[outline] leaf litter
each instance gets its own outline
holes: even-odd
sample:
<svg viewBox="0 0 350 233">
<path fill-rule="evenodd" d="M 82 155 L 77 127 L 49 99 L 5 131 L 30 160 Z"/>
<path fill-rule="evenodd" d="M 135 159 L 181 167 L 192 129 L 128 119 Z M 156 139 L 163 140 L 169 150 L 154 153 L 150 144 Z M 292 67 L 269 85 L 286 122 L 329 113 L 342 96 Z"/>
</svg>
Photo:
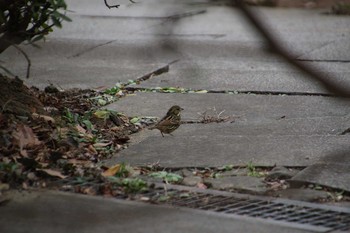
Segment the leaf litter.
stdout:
<svg viewBox="0 0 350 233">
<path fill-rule="evenodd" d="M 117 174 L 136 173 L 135 169 L 119 165 L 109 168 L 102 166 L 100 162 L 105 159 L 109 158 L 114 154 L 126 147 L 132 133 L 136 133 L 144 127 L 142 119 L 131 118 L 115 111 L 102 109 L 101 103 L 106 104 L 114 101 L 126 93 L 117 92 L 109 94 L 101 91 L 74 89 L 63 91 L 53 90 L 52 86 L 42 91 L 36 88 L 30 90 L 42 103 L 46 112 L 32 113 L 32 115 L 20 116 L 4 110 L 0 111 L 0 184 L 10 188 L 23 189 L 48 187 L 90 194 L 113 194 L 112 187 L 120 192 L 135 191 L 140 185 L 140 189 L 144 189 L 145 185 L 140 181 L 124 175 L 118 181 L 107 178 Z M 123 182 L 122 178 L 131 179 Z"/>
</svg>

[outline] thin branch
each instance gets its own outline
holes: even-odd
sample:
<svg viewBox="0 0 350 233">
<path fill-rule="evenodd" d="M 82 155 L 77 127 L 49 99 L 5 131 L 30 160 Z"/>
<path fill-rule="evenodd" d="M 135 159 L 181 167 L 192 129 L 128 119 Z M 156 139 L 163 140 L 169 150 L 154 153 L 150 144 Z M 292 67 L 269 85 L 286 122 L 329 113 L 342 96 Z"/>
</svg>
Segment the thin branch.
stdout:
<svg viewBox="0 0 350 233">
<path fill-rule="evenodd" d="M 31 60 L 30 60 L 28 55 L 26 54 L 24 50 L 19 47 L 18 45 L 14 44 L 11 45 L 13 46 L 19 51 L 23 54 L 27 61 L 28 65 L 27 64 L 27 69 L 26 78 L 28 79 L 30 75 Z"/>
<path fill-rule="evenodd" d="M 107 2 L 107 0 L 104 0 L 105 5 L 110 9 L 113 8 L 117 8 L 121 5 L 109 5 Z"/>
<path fill-rule="evenodd" d="M 56 25 L 53 24 L 49 25 L 45 28 L 40 31 L 34 32 L 36 33 L 29 32 L 29 30 L 24 32 L 23 33 L 23 34 L 31 37 L 32 38 L 37 35 L 41 34 L 43 35 L 48 33 L 51 28 L 55 26 Z"/>
<path fill-rule="evenodd" d="M 264 21 L 255 14 L 249 7 L 247 7 L 243 0 L 235 0 L 236 4 L 244 14 L 248 20 L 258 31 L 269 44 L 272 51 L 279 55 L 283 58 L 288 62 L 306 74 L 312 79 L 316 80 L 327 90 L 339 96 L 346 97 L 350 97 L 350 90 L 344 86 L 338 85 L 329 80 L 335 80 L 328 77 L 324 74 L 318 71 L 314 68 L 306 64 L 294 59 L 290 54 L 287 49 L 284 48 L 268 29 L 266 25 L 262 23 Z"/>
<path fill-rule="evenodd" d="M 109 5 L 107 2 L 107 0 L 104 0 L 105 5 L 110 9 L 113 8 L 119 8 L 120 5 L 119 4 L 115 5 Z M 136 2 L 132 0 L 128 0 L 132 3 L 136 3 Z"/>
</svg>

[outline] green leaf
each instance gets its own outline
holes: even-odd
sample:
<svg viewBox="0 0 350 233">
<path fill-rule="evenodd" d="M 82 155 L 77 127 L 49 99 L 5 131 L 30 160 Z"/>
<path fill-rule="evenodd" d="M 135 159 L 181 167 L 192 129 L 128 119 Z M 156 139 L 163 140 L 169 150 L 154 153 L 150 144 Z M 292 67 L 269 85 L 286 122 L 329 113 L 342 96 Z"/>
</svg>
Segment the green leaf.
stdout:
<svg viewBox="0 0 350 233">
<path fill-rule="evenodd" d="M 159 196 L 157 200 L 161 202 L 164 202 L 170 199 L 170 196 L 168 195 L 163 195 Z"/>
<path fill-rule="evenodd" d="M 103 99 L 98 99 L 98 104 L 101 106 L 105 106 L 107 103 L 107 101 Z"/>
<path fill-rule="evenodd" d="M 159 172 L 155 172 L 150 174 L 149 176 L 157 178 L 159 178 L 163 179 L 166 183 L 171 182 L 178 182 L 182 180 L 183 178 L 183 177 L 175 173 L 169 173 L 165 171 L 161 171 Z"/>
<path fill-rule="evenodd" d="M 155 178 L 161 178 L 162 179 L 166 176 L 167 172 L 165 171 L 161 171 L 159 172 L 155 172 L 148 175 Z"/>
<path fill-rule="evenodd" d="M 110 112 L 105 110 L 101 110 L 94 112 L 94 113 L 93 115 L 98 118 L 103 119 L 107 119 L 109 116 Z"/>
<path fill-rule="evenodd" d="M 90 120 L 83 120 L 82 123 L 86 126 L 88 130 L 93 130 L 94 129 L 93 125 Z"/>
<path fill-rule="evenodd" d="M 190 195 L 187 191 L 186 193 L 182 193 L 180 194 L 180 198 L 186 198 L 190 197 Z"/>
<path fill-rule="evenodd" d="M 168 173 L 166 177 L 165 176 L 165 181 L 168 182 L 178 182 L 182 180 L 183 178 L 182 176 L 174 173 Z"/>
<path fill-rule="evenodd" d="M 117 177 L 128 177 L 131 172 L 132 174 L 133 168 L 131 166 L 127 165 L 126 166 L 123 162 L 122 164 L 121 162 L 119 170 L 115 175 Z"/>
<path fill-rule="evenodd" d="M 116 86 L 109 89 L 107 89 L 103 92 L 106 94 L 114 95 L 120 91 L 121 90 L 119 86 Z"/>
<path fill-rule="evenodd" d="M 64 14 L 61 13 L 57 11 L 55 11 L 54 13 L 53 11 L 53 15 L 58 19 L 61 19 L 65 21 L 71 22 L 72 20 Z"/>
<path fill-rule="evenodd" d="M 128 80 L 127 85 L 134 85 L 138 83 L 134 80 Z"/>
<path fill-rule="evenodd" d="M 63 118 L 69 123 L 74 123 L 72 124 L 76 123 L 79 116 L 79 115 L 72 112 L 67 108 L 64 110 L 64 114 Z"/>
<path fill-rule="evenodd" d="M 140 119 L 141 118 L 135 117 L 131 119 L 130 122 L 130 123 L 134 124 L 140 121 Z"/>
<path fill-rule="evenodd" d="M 57 17 L 53 16 L 51 16 L 51 19 L 53 23 L 56 27 L 62 28 L 62 25 L 60 21 Z"/>
<path fill-rule="evenodd" d="M 60 12 L 61 19 L 68 22 L 72 22 L 72 19 L 68 17 L 64 14 L 61 14 Z"/>
<path fill-rule="evenodd" d="M 30 42 L 33 43 L 37 41 L 42 40 L 45 36 L 41 34 L 39 34 L 39 35 L 32 38 Z"/>
<path fill-rule="evenodd" d="M 125 189 L 126 192 L 130 192 L 132 193 L 139 192 L 147 190 L 147 183 L 143 180 L 139 178 L 126 178 L 122 180 L 121 184 Z"/>
</svg>

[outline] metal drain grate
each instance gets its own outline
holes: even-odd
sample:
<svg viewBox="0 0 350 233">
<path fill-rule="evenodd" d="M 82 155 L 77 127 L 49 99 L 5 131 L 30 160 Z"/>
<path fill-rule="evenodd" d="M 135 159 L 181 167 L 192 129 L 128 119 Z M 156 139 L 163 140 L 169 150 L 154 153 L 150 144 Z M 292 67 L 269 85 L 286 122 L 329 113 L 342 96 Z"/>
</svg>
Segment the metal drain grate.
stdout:
<svg viewBox="0 0 350 233">
<path fill-rule="evenodd" d="M 244 216 L 258 218 L 275 222 L 291 223 L 300 227 L 320 227 L 324 230 L 331 230 L 350 231 L 350 209 L 331 206 L 322 205 L 303 202 L 279 199 L 273 199 L 266 197 L 258 197 L 250 195 L 235 194 L 227 192 L 203 190 L 197 189 L 180 187 L 178 190 L 177 186 L 169 186 L 165 189 L 160 187 L 142 195 L 143 199 L 151 200 L 150 202 L 159 204 L 163 203 L 171 205 L 222 213 L 225 214 L 231 214 Z"/>
</svg>

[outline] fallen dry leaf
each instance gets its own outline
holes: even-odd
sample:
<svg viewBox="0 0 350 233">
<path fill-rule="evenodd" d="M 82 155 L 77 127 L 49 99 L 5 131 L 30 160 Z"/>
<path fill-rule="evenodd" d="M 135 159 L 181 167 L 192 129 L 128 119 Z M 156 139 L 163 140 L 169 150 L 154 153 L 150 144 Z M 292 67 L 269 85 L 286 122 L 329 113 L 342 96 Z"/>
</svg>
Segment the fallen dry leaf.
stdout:
<svg viewBox="0 0 350 233">
<path fill-rule="evenodd" d="M 76 125 L 75 128 L 81 136 L 82 136 L 88 139 L 92 139 L 94 136 L 90 133 L 85 130 L 82 126 L 78 125 Z"/>
<path fill-rule="evenodd" d="M 78 125 L 76 125 L 75 128 L 79 133 L 85 134 L 86 132 L 86 131 L 82 126 Z"/>
<path fill-rule="evenodd" d="M 20 154 L 24 157 L 28 157 L 28 155 L 27 150 L 20 148 Z"/>
<path fill-rule="evenodd" d="M 207 186 L 203 183 L 197 183 L 196 187 L 197 185 L 197 188 L 202 189 L 207 189 Z"/>
<path fill-rule="evenodd" d="M 88 147 L 88 151 L 93 154 L 97 154 L 98 153 L 96 149 L 95 149 L 93 145 L 90 144 Z"/>
<path fill-rule="evenodd" d="M 45 162 L 39 162 L 41 168 L 48 167 L 49 165 L 49 163 Z"/>
<path fill-rule="evenodd" d="M 45 120 L 46 122 L 50 122 L 55 123 L 54 117 L 53 119 L 52 117 L 45 115 L 41 115 L 36 113 L 32 113 L 33 118 L 41 118 Z"/>
<path fill-rule="evenodd" d="M 41 144 L 37 137 L 34 133 L 32 129 L 26 125 L 21 124 L 17 124 L 16 126 L 16 130 L 12 132 L 12 135 L 14 140 L 14 144 L 19 146 L 22 152 L 23 147 L 24 148 L 39 145 Z"/>
<path fill-rule="evenodd" d="M 80 160 L 76 159 L 72 158 L 74 159 L 68 159 L 67 162 L 68 164 L 79 165 L 88 165 L 92 163 L 91 161 L 87 160 Z"/>
<path fill-rule="evenodd" d="M 35 169 L 38 171 L 42 171 L 47 174 L 51 176 L 58 177 L 62 179 L 64 179 L 68 176 L 63 175 L 60 171 L 58 171 L 50 169 Z"/>
<path fill-rule="evenodd" d="M 97 192 L 95 188 L 93 187 L 86 187 L 82 188 L 81 192 L 88 195 L 97 195 Z"/>
<path fill-rule="evenodd" d="M 102 176 L 106 177 L 109 176 L 114 176 L 118 171 L 119 173 L 120 167 L 121 169 L 121 164 L 117 164 L 113 166 L 108 169 L 102 173 Z"/>
<path fill-rule="evenodd" d="M 103 91 L 109 88 L 108 86 L 99 86 L 92 89 L 98 91 Z"/>
<path fill-rule="evenodd" d="M 28 188 L 28 184 L 25 182 L 23 182 L 22 185 L 22 189 L 27 190 Z"/>
<path fill-rule="evenodd" d="M 55 129 L 53 133 L 57 136 L 55 137 L 63 138 L 61 139 L 66 138 L 67 138 L 68 132 L 69 132 L 69 128 L 65 127 L 62 127 L 64 128 L 58 126 L 56 130 Z"/>
<path fill-rule="evenodd" d="M 107 142 L 109 143 L 96 143 L 92 145 L 95 147 L 104 147 L 108 146 L 112 144 L 112 142 Z"/>
</svg>

